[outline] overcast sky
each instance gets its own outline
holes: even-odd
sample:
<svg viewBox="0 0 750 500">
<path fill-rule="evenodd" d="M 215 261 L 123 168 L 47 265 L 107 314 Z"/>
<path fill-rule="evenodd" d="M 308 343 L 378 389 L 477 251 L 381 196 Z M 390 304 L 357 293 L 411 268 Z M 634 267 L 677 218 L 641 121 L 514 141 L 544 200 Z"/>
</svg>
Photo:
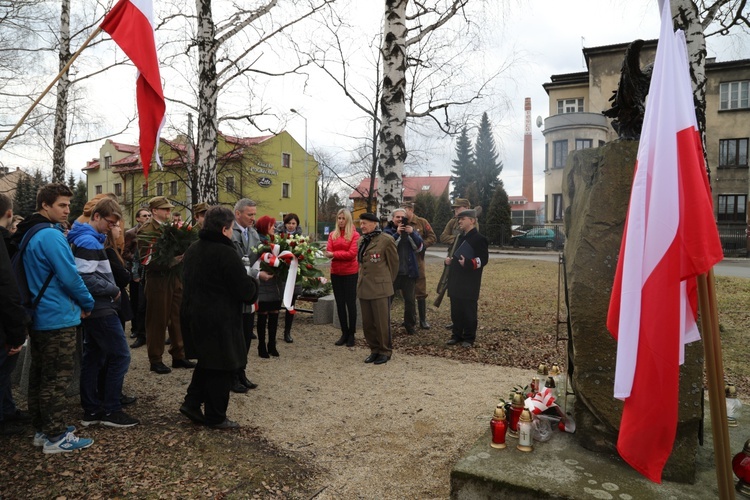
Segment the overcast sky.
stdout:
<svg viewBox="0 0 750 500">
<path fill-rule="evenodd" d="M 498 105 L 503 99 L 493 99 L 487 103 L 500 158 L 504 165 L 501 177 L 509 195 L 520 195 L 524 125 L 523 106 L 525 97 L 532 98 L 532 124 L 538 116 L 548 117 L 547 96 L 542 86 L 554 74 L 585 71 L 581 48 L 629 42 L 637 38 L 650 39 L 658 37 L 659 19 L 656 0 L 633 0 L 626 2 L 610 0 L 518 0 L 503 12 L 488 7 L 489 26 L 497 26 L 486 33 L 484 58 L 489 66 L 515 52 L 522 60 L 502 80 L 498 92 L 503 94 L 510 107 Z M 314 71 L 305 88 L 301 78 L 289 78 L 265 89 L 258 89 L 280 120 L 271 126 L 287 130 L 304 146 L 306 125 L 302 119 L 289 112 L 289 108 L 296 108 L 307 118 L 309 147 L 331 151 L 342 161 L 348 160 L 345 152 L 356 144 L 350 137 L 364 128 L 361 112 L 348 102 L 339 89 L 321 74 Z M 134 69 L 120 68 L 107 79 L 110 84 L 89 91 L 89 98 L 108 110 L 114 120 L 120 110 L 123 114 L 134 113 Z M 434 140 L 421 168 L 424 176 L 429 169 L 435 175 L 448 175 L 454 155 L 455 137 Z M 745 36 L 717 43 L 710 38 L 708 46 L 709 57 L 715 56 L 720 61 L 750 57 L 750 36 Z M 382 1 L 355 0 L 356 20 L 367 39 L 381 27 Z M 544 140 L 540 130 L 533 125 L 534 163 L 534 199 L 540 202 L 544 196 Z M 69 148 L 67 156 L 67 167 L 79 172 L 87 160 L 97 156 L 100 144 L 90 144 Z M 137 127 L 133 126 L 128 133 L 113 139 L 133 143 L 137 142 Z M 12 166 L 19 163 L 0 150 L 0 162 Z M 119 80 L 123 88 L 115 94 L 110 85 Z M 171 116 L 172 121 L 181 122 L 179 117 Z M 407 147 L 414 138 L 407 136 Z M 249 130 L 246 135 L 260 135 Z"/>
</svg>

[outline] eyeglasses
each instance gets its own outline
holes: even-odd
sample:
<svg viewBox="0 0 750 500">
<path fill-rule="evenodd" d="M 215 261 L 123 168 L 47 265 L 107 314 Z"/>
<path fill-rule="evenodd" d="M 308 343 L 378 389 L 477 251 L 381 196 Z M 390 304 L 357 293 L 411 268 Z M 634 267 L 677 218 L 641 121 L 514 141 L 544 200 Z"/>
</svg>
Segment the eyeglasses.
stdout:
<svg viewBox="0 0 750 500">
<path fill-rule="evenodd" d="M 119 224 L 119 220 L 111 221 L 113 220 L 107 219 L 106 217 L 104 218 L 103 218 L 107 223 L 109 227 L 113 227 Z"/>
</svg>

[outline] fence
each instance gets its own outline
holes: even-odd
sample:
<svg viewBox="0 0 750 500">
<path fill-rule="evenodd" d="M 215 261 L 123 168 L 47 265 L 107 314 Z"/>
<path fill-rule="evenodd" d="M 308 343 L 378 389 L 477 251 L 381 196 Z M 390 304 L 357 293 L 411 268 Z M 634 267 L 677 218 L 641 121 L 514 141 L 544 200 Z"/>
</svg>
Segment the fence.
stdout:
<svg viewBox="0 0 750 500">
<path fill-rule="evenodd" d="M 736 226 L 718 225 L 719 234 L 725 258 L 726 257 L 747 257 L 748 255 L 746 230 L 744 226 Z"/>
</svg>

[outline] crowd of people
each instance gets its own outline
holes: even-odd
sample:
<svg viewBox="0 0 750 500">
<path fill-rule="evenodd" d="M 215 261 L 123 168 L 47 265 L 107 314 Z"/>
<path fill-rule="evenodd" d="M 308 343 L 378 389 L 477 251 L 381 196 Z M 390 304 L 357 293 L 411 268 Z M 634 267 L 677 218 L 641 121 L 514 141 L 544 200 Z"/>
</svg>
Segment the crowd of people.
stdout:
<svg viewBox="0 0 750 500">
<path fill-rule="evenodd" d="M 167 228 L 185 224 L 168 198 L 159 195 L 135 213 L 136 226 L 124 231 L 122 211 L 114 195 L 96 195 L 72 225 L 68 225 L 72 192 L 63 184 L 49 184 L 38 190 L 35 214 L 16 223 L 10 198 L 0 194 L 0 227 L 5 243 L 0 250 L 0 347 L 0 426 L 4 435 L 23 432 L 22 424 L 30 422 L 35 431 L 33 443 L 47 453 L 68 452 L 92 446 L 93 439 L 76 436 L 76 427 L 64 420 L 65 390 L 72 381 L 75 356 L 80 355 L 80 384 L 81 424 L 126 428 L 140 423 L 122 409 L 137 399 L 123 393 L 123 383 L 131 361 L 130 350 L 145 346 L 151 371 L 162 376 L 176 369 L 194 369 L 180 412 L 193 422 L 220 430 L 238 427 L 226 414 L 231 391 L 239 394 L 258 387 L 248 378 L 247 367 L 252 340 L 257 340 L 257 354 L 262 358 L 279 357 L 277 339 L 286 279 L 259 266 L 260 250 L 276 233 L 301 234 L 299 216 L 288 212 L 280 222 L 269 216 L 257 217 L 257 203 L 243 197 L 232 209 L 200 203 L 192 208 L 197 241 L 184 248 L 159 249 L 156 243 Z M 404 300 L 403 328 L 409 336 L 428 328 L 424 252 L 438 240 L 428 221 L 416 215 L 412 203 L 404 203 L 384 226 L 374 213 L 362 213 L 356 228 L 350 210 L 340 209 L 323 252 L 330 261 L 330 276 L 342 334 L 334 345 L 354 347 L 359 303 L 364 337 L 370 351 L 364 362 L 382 366 L 392 358 L 391 305 L 396 290 Z M 478 298 L 482 272 L 488 258 L 487 240 L 478 232 L 477 214 L 464 199 L 454 203 L 455 215 L 441 236 L 441 242 L 453 244 L 445 262 L 449 276 L 447 291 L 451 301 L 452 335 L 446 344 L 470 347 L 476 339 Z M 31 366 L 27 413 L 15 407 L 9 379 L 27 334 Z M 24 304 L 10 257 L 19 254 L 32 304 Z M 293 307 L 287 306 L 284 316 L 283 341 L 292 344 Z M 291 306 L 303 290 L 298 282 L 291 299 Z M 129 347 L 124 329 L 130 321 L 132 342 Z M 165 349 L 171 358 L 171 367 L 164 363 Z M 76 353 L 76 338 L 81 338 L 81 353 Z"/>
</svg>

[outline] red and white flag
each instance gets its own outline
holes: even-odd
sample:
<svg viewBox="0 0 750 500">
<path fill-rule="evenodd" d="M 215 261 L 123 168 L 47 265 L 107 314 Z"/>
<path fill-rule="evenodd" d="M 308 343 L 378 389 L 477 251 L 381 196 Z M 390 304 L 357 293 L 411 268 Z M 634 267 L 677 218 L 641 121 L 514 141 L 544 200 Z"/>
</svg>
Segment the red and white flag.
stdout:
<svg viewBox="0 0 750 500">
<path fill-rule="evenodd" d="M 682 31 L 673 32 L 669 0 L 660 0 L 661 29 L 646 107 L 629 207 L 607 319 L 607 328 L 618 341 L 614 396 L 625 401 L 617 445 L 620 455 L 635 469 L 652 481 L 660 483 L 663 468 L 672 450 L 677 429 L 679 386 L 679 366 L 684 360 L 684 344 L 699 339 L 696 322 L 697 310 L 695 277 L 708 271 L 724 257 L 714 219 L 709 185 L 705 170 L 700 136 L 697 129 L 685 39 Z"/>
<path fill-rule="evenodd" d="M 102 30 L 106 31 L 129 58 L 137 68 L 139 72 L 136 83 L 136 94 L 140 131 L 139 144 L 144 176 L 147 179 L 151 161 L 158 143 L 161 129 L 164 123 L 166 108 L 156 51 L 153 24 L 153 7 L 152 0 L 120 0 L 105 17 L 101 25 Z M 158 153 L 156 159 L 159 163 Z"/>
</svg>

